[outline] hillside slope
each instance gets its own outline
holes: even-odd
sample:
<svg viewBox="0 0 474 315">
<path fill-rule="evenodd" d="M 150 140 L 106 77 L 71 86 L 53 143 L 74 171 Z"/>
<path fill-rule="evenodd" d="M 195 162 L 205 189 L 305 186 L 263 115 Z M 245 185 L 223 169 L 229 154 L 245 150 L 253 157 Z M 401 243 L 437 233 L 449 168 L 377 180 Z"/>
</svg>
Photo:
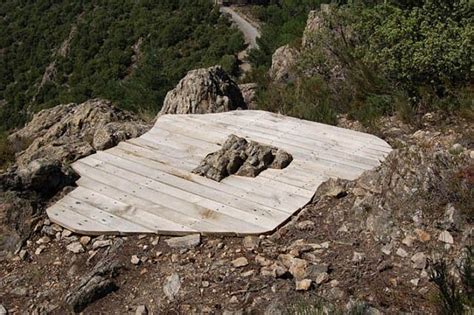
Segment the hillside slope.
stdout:
<svg viewBox="0 0 474 315">
<path fill-rule="evenodd" d="M 0 2 L 0 122 L 0 130 L 7 130 L 23 124 L 34 111 L 63 103 L 81 102 L 94 97 L 106 98 L 118 103 L 120 107 L 138 112 L 156 113 L 160 108 L 165 95 L 187 71 L 200 67 L 213 65 L 241 50 L 243 46 L 243 37 L 213 6 L 211 1 L 174 0 L 148 1 L 115 0 L 93 1 L 52 1 L 44 0 L 25 3 L 18 0 L 9 0 Z"/>
</svg>

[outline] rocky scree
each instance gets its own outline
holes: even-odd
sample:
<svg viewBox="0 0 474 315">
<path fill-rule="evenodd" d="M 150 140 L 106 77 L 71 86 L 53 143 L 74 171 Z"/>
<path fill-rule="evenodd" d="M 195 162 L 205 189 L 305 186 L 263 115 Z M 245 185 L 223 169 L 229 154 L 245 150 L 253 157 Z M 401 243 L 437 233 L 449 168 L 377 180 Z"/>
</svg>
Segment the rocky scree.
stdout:
<svg viewBox="0 0 474 315">
<path fill-rule="evenodd" d="M 468 193 L 472 188 L 472 146 L 466 137 L 473 128 L 457 119 L 453 125 L 440 128 L 441 122 L 450 121 L 442 118 L 416 132 L 411 132 L 391 138 L 391 144 L 404 140 L 380 167 L 353 181 L 330 180 L 320 186 L 312 201 L 287 223 L 271 235 L 239 237 L 191 236 L 172 238 L 151 235 L 82 237 L 40 218 L 34 222 L 34 231 L 17 254 L 0 262 L 0 292 L 2 303 L 11 313 L 24 311 L 66 313 L 76 304 L 66 297 L 94 284 L 104 283 L 105 291 L 119 287 L 117 291 L 89 303 L 83 312 L 106 313 L 132 313 L 144 306 L 151 313 L 273 314 L 277 312 L 293 314 L 302 309 L 324 309 L 331 313 L 349 313 L 355 304 L 371 314 L 425 313 L 433 315 L 437 311 L 430 297 L 437 293 L 429 278 L 429 271 L 434 261 L 443 258 L 452 266 L 459 263 L 464 254 L 463 248 L 472 242 L 472 216 L 464 205 L 473 205 Z M 115 263 L 102 273 L 99 262 L 110 257 Z M 124 244 L 113 254 L 112 247 L 121 240 Z M 386 129 L 388 134 L 395 135 L 393 124 Z M 116 269 L 121 263 L 126 269 Z"/>
<path fill-rule="evenodd" d="M 226 177 L 232 175 L 251 177 L 255 177 L 268 168 L 283 169 L 287 167 L 293 159 L 291 155 L 285 151 L 268 145 L 263 145 L 253 141 L 249 142 L 245 139 L 234 135 L 230 135 L 219 151 L 207 155 L 198 167 L 193 170 L 193 173 L 218 181 L 222 180 Z"/>
</svg>

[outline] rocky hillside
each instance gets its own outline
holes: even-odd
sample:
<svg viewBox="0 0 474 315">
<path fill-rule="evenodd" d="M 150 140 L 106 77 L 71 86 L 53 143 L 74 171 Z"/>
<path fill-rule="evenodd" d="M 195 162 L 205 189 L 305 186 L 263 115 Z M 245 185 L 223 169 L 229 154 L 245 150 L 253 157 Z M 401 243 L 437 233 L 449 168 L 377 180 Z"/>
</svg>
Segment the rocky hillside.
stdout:
<svg viewBox="0 0 474 315">
<path fill-rule="evenodd" d="M 174 238 L 154 236 L 113 237 L 103 236 L 93 238 L 74 234 L 50 222 L 42 213 L 43 206 L 25 203 L 25 192 L 11 190 L 2 194 L 2 218 L 5 227 L 18 233 L 31 229 L 2 261 L 0 291 L 3 297 L 2 302 L 9 312 L 24 311 L 63 313 L 69 311 L 146 314 L 166 312 L 185 313 L 196 312 L 232 314 L 236 313 L 281 314 L 313 309 L 346 311 L 360 309 L 371 314 L 406 312 L 436 313 L 437 307 L 431 298 L 439 294 L 429 275 L 442 258 L 453 268 L 449 271 L 459 278 L 457 265 L 471 254 L 465 248 L 472 240 L 472 201 L 473 151 L 465 148 L 470 143 L 465 132 L 474 130 L 467 122 L 453 121 L 439 113 L 425 114 L 423 126 L 415 130 L 396 120 L 386 120 L 383 135 L 397 148 L 379 168 L 364 174 L 360 179 L 353 181 L 332 180 L 322 185 L 308 205 L 286 225 L 273 234 L 247 238 L 190 236 Z M 341 118 L 341 126 L 359 128 L 356 122 Z M 2 239 L 3 245 L 14 244 L 14 240 Z M 58 195 L 44 203 L 54 202 Z"/>
<path fill-rule="evenodd" d="M 336 111 L 337 103 L 325 103 L 331 114 L 331 122 L 341 127 L 368 132 L 375 132 L 395 149 L 380 166 L 351 181 L 332 179 L 322 184 L 306 206 L 273 234 L 247 237 L 189 235 L 182 237 L 167 237 L 155 235 L 117 236 L 80 236 L 51 222 L 45 215 L 44 210 L 72 189 L 77 178 L 68 165 L 75 160 L 145 132 L 150 126 L 134 114 L 114 107 L 112 102 L 100 98 L 87 101 L 58 106 L 37 113 L 30 123 L 9 137 L 15 153 L 15 163 L 0 175 L 0 314 L 30 313 L 35 314 L 97 313 L 114 314 L 341 314 L 469 314 L 474 308 L 472 273 L 474 219 L 474 158 L 472 113 L 424 107 L 413 113 L 413 120 L 400 119 L 404 116 L 386 111 L 373 116 L 370 124 L 355 119 L 357 115 L 350 111 L 343 113 Z M 281 104 L 300 106 L 293 114 L 305 113 L 313 119 L 321 117 L 305 111 L 308 104 L 321 105 L 321 86 L 329 86 L 328 93 L 337 98 L 350 81 L 350 70 L 331 54 L 333 46 L 318 46 L 317 36 L 335 33 L 321 12 L 312 12 L 308 20 L 303 45 L 299 47 L 285 46 L 275 52 L 268 86 L 249 84 L 238 86 L 220 66 L 191 71 L 167 94 L 161 114 L 216 112 L 256 106 L 254 95 L 260 102 L 262 90 Z M 305 95 L 304 84 L 323 72 L 326 76 L 315 85 Z M 324 68 L 318 67 L 322 55 L 334 61 Z M 311 63 L 303 63 L 315 46 L 318 53 Z M 373 108 L 364 103 L 360 103 L 361 109 Z M 282 106 L 273 110 L 291 108 Z"/>
</svg>

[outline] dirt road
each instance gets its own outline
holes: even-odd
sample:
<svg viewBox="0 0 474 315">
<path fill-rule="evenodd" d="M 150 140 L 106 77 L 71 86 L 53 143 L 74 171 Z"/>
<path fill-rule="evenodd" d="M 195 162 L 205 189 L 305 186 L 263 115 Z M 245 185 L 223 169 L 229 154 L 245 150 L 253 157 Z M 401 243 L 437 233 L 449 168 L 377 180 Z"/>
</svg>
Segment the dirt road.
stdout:
<svg viewBox="0 0 474 315">
<path fill-rule="evenodd" d="M 256 39 L 261 35 L 259 30 L 238 13 L 231 7 L 221 7 L 220 10 L 222 13 L 229 14 L 234 22 L 238 27 L 244 35 L 245 40 L 249 46 L 248 49 L 256 48 L 258 47 Z"/>
</svg>

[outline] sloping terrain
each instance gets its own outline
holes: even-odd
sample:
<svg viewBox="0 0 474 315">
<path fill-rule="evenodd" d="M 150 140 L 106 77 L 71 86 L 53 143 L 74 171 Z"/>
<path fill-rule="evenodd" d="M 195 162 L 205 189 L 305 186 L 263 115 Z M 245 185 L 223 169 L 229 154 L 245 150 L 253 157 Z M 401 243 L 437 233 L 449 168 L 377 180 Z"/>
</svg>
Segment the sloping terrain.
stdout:
<svg viewBox="0 0 474 315">
<path fill-rule="evenodd" d="M 31 114 L 43 108 L 71 102 L 82 102 L 95 97 L 106 98 L 115 102 L 122 108 L 153 115 L 158 112 L 167 91 L 171 89 L 186 72 L 199 67 L 217 64 L 242 50 L 244 43 L 242 36 L 219 12 L 210 1 L 179 0 L 145 1 L 75 1 L 71 0 L 55 2 L 45 0 L 29 2 L 10 0 L 0 2 L 0 105 L 0 131 L 18 127 L 29 119 Z"/>
<path fill-rule="evenodd" d="M 273 235 L 247 238 L 194 236 L 184 239 L 150 236 L 88 238 L 73 234 L 43 218 L 37 222 L 34 236 L 28 240 L 20 254 L 0 263 L 0 291 L 2 302 L 12 313 L 25 310 L 63 314 L 73 308 L 90 313 L 133 313 L 144 306 L 153 314 L 162 313 L 176 314 L 197 312 L 224 313 L 280 314 L 335 308 L 342 311 L 354 308 L 373 312 L 396 313 L 400 312 L 437 313 L 433 299 L 438 292 L 429 278 L 429 270 L 440 255 L 452 264 L 466 255 L 464 249 L 472 235 L 472 152 L 454 144 L 468 141 L 467 135 L 473 127 L 458 121 L 454 124 L 437 112 L 426 116 L 424 126 L 415 132 L 396 120 L 386 120 L 383 136 L 398 147 L 379 168 L 364 174 L 358 181 L 330 181 L 322 185 L 309 205 L 289 223 Z M 84 290 L 84 283 L 92 286 L 91 279 L 107 285 L 109 295 L 83 307 L 77 298 Z M 341 120 L 343 126 L 350 126 L 353 122 Z"/>
</svg>

